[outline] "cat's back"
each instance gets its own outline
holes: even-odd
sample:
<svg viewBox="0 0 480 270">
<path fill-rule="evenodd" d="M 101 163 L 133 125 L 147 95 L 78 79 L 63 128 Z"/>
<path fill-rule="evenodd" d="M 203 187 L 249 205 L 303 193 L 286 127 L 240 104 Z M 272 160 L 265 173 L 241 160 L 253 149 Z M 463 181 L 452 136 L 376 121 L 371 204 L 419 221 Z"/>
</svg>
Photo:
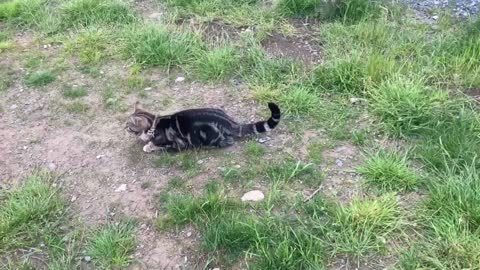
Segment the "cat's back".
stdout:
<svg viewBox="0 0 480 270">
<path fill-rule="evenodd" d="M 174 115 L 187 120 L 190 122 L 225 122 L 226 124 L 233 125 L 237 123 L 230 116 L 226 114 L 226 112 L 221 109 L 217 108 L 192 108 L 194 109 L 189 109 L 178 112 Z"/>
</svg>

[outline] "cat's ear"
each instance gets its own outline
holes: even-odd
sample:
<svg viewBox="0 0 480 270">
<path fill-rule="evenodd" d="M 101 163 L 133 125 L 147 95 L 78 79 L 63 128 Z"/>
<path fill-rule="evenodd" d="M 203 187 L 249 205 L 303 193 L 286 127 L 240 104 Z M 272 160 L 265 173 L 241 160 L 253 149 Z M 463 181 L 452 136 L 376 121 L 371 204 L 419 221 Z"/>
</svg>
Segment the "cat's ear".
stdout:
<svg viewBox="0 0 480 270">
<path fill-rule="evenodd" d="M 139 100 L 138 102 L 137 100 L 134 104 L 134 112 L 138 112 L 140 109 L 139 110 L 140 104 Z"/>
</svg>

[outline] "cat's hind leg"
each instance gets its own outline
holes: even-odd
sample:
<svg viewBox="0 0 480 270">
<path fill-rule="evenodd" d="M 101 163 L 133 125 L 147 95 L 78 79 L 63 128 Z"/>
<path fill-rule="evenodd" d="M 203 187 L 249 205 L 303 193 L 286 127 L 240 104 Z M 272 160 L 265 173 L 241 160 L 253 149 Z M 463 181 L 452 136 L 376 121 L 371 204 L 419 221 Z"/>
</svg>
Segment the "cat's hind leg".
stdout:
<svg viewBox="0 0 480 270">
<path fill-rule="evenodd" d="M 234 140 L 233 136 L 225 136 L 225 137 L 219 140 L 216 144 L 217 147 L 222 148 L 232 146 L 234 144 Z"/>
</svg>

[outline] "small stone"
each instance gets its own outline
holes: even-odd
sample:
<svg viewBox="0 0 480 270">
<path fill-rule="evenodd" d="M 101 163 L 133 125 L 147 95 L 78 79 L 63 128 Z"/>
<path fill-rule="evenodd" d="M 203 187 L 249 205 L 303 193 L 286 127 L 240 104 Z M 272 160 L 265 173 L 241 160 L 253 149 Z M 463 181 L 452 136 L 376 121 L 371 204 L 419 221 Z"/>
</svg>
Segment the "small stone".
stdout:
<svg viewBox="0 0 480 270">
<path fill-rule="evenodd" d="M 96 159 L 99 159 L 105 156 L 106 155 L 98 155 L 97 154 Z"/>
<path fill-rule="evenodd" d="M 350 99 L 350 103 L 354 105 L 359 104 L 363 101 L 365 101 L 361 98 L 357 98 L 353 97 L 351 98 Z"/>
<path fill-rule="evenodd" d="M 203 160 L 198 160 L 197 163 L 199 165 L 203 164 L 205 161 Z"/>
<path fill-rule="evenodd" d="M 91 257 L 89 256 L 85 256 L 84 259 L 86 262 L 90 262 L 91 261 Z"/>
<path fill-rule="evenodd" d="M 147 225 L 145 224 L 143 224 L 139 227 L 142 229 L 143 229 L 147 228 Z"/>
<path fill-rule="evenodd" d="M 257 140 L 258 142 L 263 144 L 264 143 L 271 140 L 271 138 L 267 136 L 268 137 L 264 137 L 260 138 Z"/>
<path fill-rule="evenodd" d="M 18 106 L 15 104 L 11 105 L 10 108 L 11 110 L 15 110 Z"/>
<path fill-rule="evenodd" d="M 144 88 L 144 91 L 148 91 L 152 90 L 152 87 L 148 87 Z"/>
<path fill-rule="evenodd" d="M 211 269 L 213 270 L 220 270 L 220 268 L 216 267 L 216 268 Z"/>
<path fill-rule="evenodd" d="M 75 202 L 77 198 L 76 196 L 72 196 L 71 201 L 71 202 Z"/>
<path fill-rule="evenodd" d="M 152 19 L 156 19 L 160 17 L 161 17 L 162 14 L 157 12 L 153 13 L 147 16 Z"/>
<path fill-rule="evenodd" d="M 114 191 L 117 192 L 123 192 L 127 190 L 127 186 L 126 184 L 122 184 Z"/>
<path fill-rule="evenodd" d="M 241 201 L 254 201 L 254 202 L 263 200 L 264 199 L 264 195 L 262 191 L 258 190 L 253 190 L 246 193 L 242 196 Z"/>
<path fill-rule="evenodd" d="M 46 49 L 48 48 L 48 45 L 44 44 L 46 45 L 43 45 L 43 48 Z"/>
<path fill-rule="evenodd" d="M 189 237 L 192 235 L 192 232 L 187 232 L 186 236 Z"/>
<path fill-rule="evenodd" d="M 343 165 L 343 161 L 339 159 L 338 158 L 335 162 L 338 167 L 342 167 Z"/>
<path fill-rule="evenodd" d="M 48 165 L 48 169 L 52 171 L 54 171 L 57 167 L 55 163 L 49 163 Z"/>
<path fill-rule="evenodd" d="M 437 15 L 433 15 L 435 16 L 432 16 L 433 21 L 434 20 L 438 20 L 439 16 Z"/>
<path fill-rule="evenodd" d="M 182 82 L 185 80 L 185 77 L 180 77 L 182 76 L 178 77 L 175 79 L 176 84 L 177 83 Z"/>
</svg>

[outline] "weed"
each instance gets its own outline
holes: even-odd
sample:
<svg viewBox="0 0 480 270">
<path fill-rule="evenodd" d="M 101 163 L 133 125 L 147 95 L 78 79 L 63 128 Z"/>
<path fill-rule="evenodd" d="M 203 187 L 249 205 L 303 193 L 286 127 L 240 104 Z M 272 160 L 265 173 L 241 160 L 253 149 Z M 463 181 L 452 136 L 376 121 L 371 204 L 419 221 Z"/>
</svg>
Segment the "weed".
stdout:
<svg viewBox="0 0 480 270">
<path fill-rule="evenodd" d="M 226 168 L 224 169 L 226 170 L 222 171 L 222 175 L 225 182 L 232 183 L 237 183 L 241 182 L 244 178 L 243 172 L 240 170 L 236 168 Z"/>
<path fill-rule="evenodd" d="M 289 89 L 286 89 L 280 96 L 280 101 L 284 109 L 286 114 L 297 116 L 306 116 L 310 115 L 315 114 L 320 106 L 321 102 L 319 97 L 313 92 L 308 88 L 301 86 L 294 86 Z"/>
<path fill-rule="evenodd" d="M 83 102 L 79 101 L 73 101 L 75 102 L 68 103 L 65 105 L 68 112 L 72 113 L 81 114 L 85 113 L 90 109 L 89 105 Z"/>
<path fill-rule="evenodd" d="M 257 158 L 262 157 L 265 153 L 265 148 L 260 144 L 254 141 L 248 141 L 245 146 L 246 146 L 245 150 L 247 155 L 252 158 Z"/>
<path fill-rule="evenodd" d="M 54 235 L 60 232 L 60 227 L 64 220 L 63 219 L 66 213 L 66 205 L 58 193 L 58 190 L 51 185 L 54 178 L 52 174 L 45 172 L 37 172 L 27 178 L 23 185 L 7 194 L 5 199 L 0 206 L 0 254 L 13 249 L 35 246 L 41 242 L 49 244 Z"/>
<path fill-rule="evenodd" d="M 414 189 L 420 183 L 420 178 L 418 174 L 411 169 L 407 161 L 407 156 L 398 153 L 385 151 L 379 151 L 368 158 L 364 165 L 361 166 L 358 170 L 364 177 L 366 183 L 387 191 L 401 191 Z"/>
<path fill-rule="evenodd" d="M 102 93 L 102 97 L 103 99 L 104 105 L 107 109 L 115 111 L 124 111 L 127 109 L 124 103 L 122 103 L 121 98 L 115 93 L 111 87 L 107 87 Z"/>
<path fill-rule="evenodd" d="M 10 1 L 6 2 L 0 3 L 0 19 L 7 19 L 15 17 L 19 15 L 20 15 L 21 10 L 21 6 L 19 2 L 17 1 Z"/>
<path fill-rule="evenodd" d="M 87 252 L 92 258 L 94 263 L 102 268 L 123 267 L 127 266 L 131 260 L 130 254 L 135 250 L 135 224 L 131 221 L 123 221 L 116 224 L 108 224 L 101 228 L 93 234 L 87 246 Z"/>
<path fill-rule="evenodd" d="M 193 60 L 195 53 L 201 49 L 202 45 L 200 40 L 190 34 L 180 33 L 174 33 L 163 27 L 150 26 L 146 25 L 144 26 L 134 28 L 126 32 L 125 36 L 126 42 L 126 46 L 125 50 L 128 56 L 133 57 L 137 63 L 147 66 L 159 66 L 169 68 L 174 66 L 188 63 Z"/>
<path fill-rule="evenodd" d="M 359 256 L 365 255 L 371 252 L 380 250 L 386 244 L 386 239 L 393 231 L 397 230 L 400 224 L 401 215 L 395 195 L 391 194 L 387 194 L 377 199 L 369 199 L 362 201 L 356 199 L 346 206 L 340 205 L 335 208 L 332 213 L 334 222 L 333 227 L 328 236 L 333 253 L 344 253 Z"/>
<path fill-rule="evenodd" d="M 450 105 L 441 112 L 447 115 L 442 116 L 438 113 L 440 124 L 434 129 L 424 135 L 424 142 L 418 147 L 418 153 L 420 157 L 428 167 L 437 170 L 445 170 L 449 167 L 454 166 L 464 166 L 470 164 L 475 164 L 478 168 L 480 163 L 477 157 L 480 149 L 480 139 L 478 136 L 480 129 L 480 116 L 468 106 L 461 108 L 454 109 Z"/>
<path fill-rule="evenodd" d="M 10 49 L 14 48 L 15 46 L 15 44 L 11 42 L 7 41 L 0 41 L 0 53 L 1 53 Z"/>
<path fill-rule="evenodd" d="M 311 143 L 307 146 L 308 156 L 309 160 L 316 164 L 319 164 L 322 160 L 322 154 L 326 147 L 325 143 L 319 142 L 320 141 L 316 141 Z"/>
<path fill-rule="evenodd" d="M 215 81 L 224 79 L 228 76 L 232 75 L 236 70 L 240 60 L 236 53 L 235 49 L 232 47 L 224 47 L 204 52 L 197 58 L 196 65 L 196 73 L 200 79 L 206 81 L 211 80 Z"/>
<path fill-rule="evenodd" d="M 95 65 L 100 63 L 106 56 L 106 50 L 108 46 L 108 41 L 112 39 L 110 31 L 102 28 L 94 27 L 90 27 L 83 30 L 74 37 L 72 41 L 66 43 L 65 50 L 70 54 L 78 54 L 79 60 L 82 65 Z"/>
<path fill-rule="evenodd" d="M 372 100 L 371 108 L 373 113 L 381 118 L 387 129 L 395 135 L 400 136 L 408 136 L 425 133 L 429 129 L 435 127 L 439 115 L 446 114 L 440 111 L 446 108 L 444 105 L 448 100 L 448 93 L 441 91 L 432 91 L 426 87 L 421 82 L 399 79 L 388 80 L 370 93 Z"/>
<path fill-rule="evenodd" d="M 185 185 L 185 179 L 184 181 L 181 177 L 175 176 L 173 177 L 172 177 L 168 183 L 168 187 L 171 189 L 180 189 L 184 187 Z"/>
<path fill-rule="evenodd" d="M 157 158 L 153 161 L 154 165 L 158 167 L 170 167 L 176 164 L 177 162 L 177 161 L 173 155 L 165 154 Z"/>
<path fill-rule="evenodd" d="M 83 87 L 72 87 L 67 85 L 63 87 L 62 92 L 63 96 L 70 99 L 74 99 L 82 97 L 89 95 L 88 94 L 87 90 Z"/>
<path fill-rule="evenodd" d="M 360 146 L 364 146 L 369 138 L 369 130 L 361 129 L 363 130 L 354 130 L 351 135 L 353 137 L 351 138 L 354 145 Z"/>
<path fill-rule="evenodd" d="M 291 159 L 287 159 L 280 162 L 269 164 L 265 164 L 263 170 L 266 174 L 269 180 L 275 183 L 288 183 L 294 180 L 301 180 L 306 184 L 310 186 L 318 186 L 319 182 L 323 181 L 323 176 L 314 168 L 312 164 L 302 164 L 302 162 Z"/>
<path fill-rule="evenodd" d="M 318 92 L 330 92 L 342 94 L 346 94 L 363 95 L 367 86 L 367 76 L 364 68 L 359 59 L 342 59 L 320 66 L 314 71 L 313 80 L 314 87 L 320 91 Z"/>
<path fill-rule="evenodd" d="M 152 182 L 148 181 L 144 181 L 143 183 L 142 181 L 141 188 L 143 189 L 147 189 L 151 187 L 152 186 Z"/>
<path fill-rule="evenodd" d="M 115 0 L 73 0 L 75 1 L 66 2 L 61 8 L 61 15 L 62 27 L 67 28 L 77 26 L 87 26 L 95 24 L 109 24 L 113 25 L 118 24 L 130 24 L 136 20 L 134 15 L 128 5 L 123 2 Z"/>
<path fill-rule="evenodd" d="M 48 71 L 42 71 L 34 73 L 33 73 L 27 76 L 25 80 L 26 85 L 29 86 L 35 87 L 39 87 L 47 85 L 52 82 L 55 81 L 56 78 L 52 72 Z"/>
<path fill-rule="evenodd" d="M 403 254 L 400 263 L 403 269 L 434 268 L 440 266 L 446 269 L 462 269 L 476 266 L 478 262 L 480 242 L 476 231 L 480 223 L 480 214 L 477 206 L 479 198 L 475 193 L 480 183 L 479 175 L 473 163 L 463 166 L 448 166 L 445 171 L 439 174 L 429 183 L 428 188 L 430 195 L 422 205 L 422 209 L 419 213 L 420 222 L 426 231 L 424 233 L 425 237 L 420 239 L 412 248 Z"/>
</svg>

